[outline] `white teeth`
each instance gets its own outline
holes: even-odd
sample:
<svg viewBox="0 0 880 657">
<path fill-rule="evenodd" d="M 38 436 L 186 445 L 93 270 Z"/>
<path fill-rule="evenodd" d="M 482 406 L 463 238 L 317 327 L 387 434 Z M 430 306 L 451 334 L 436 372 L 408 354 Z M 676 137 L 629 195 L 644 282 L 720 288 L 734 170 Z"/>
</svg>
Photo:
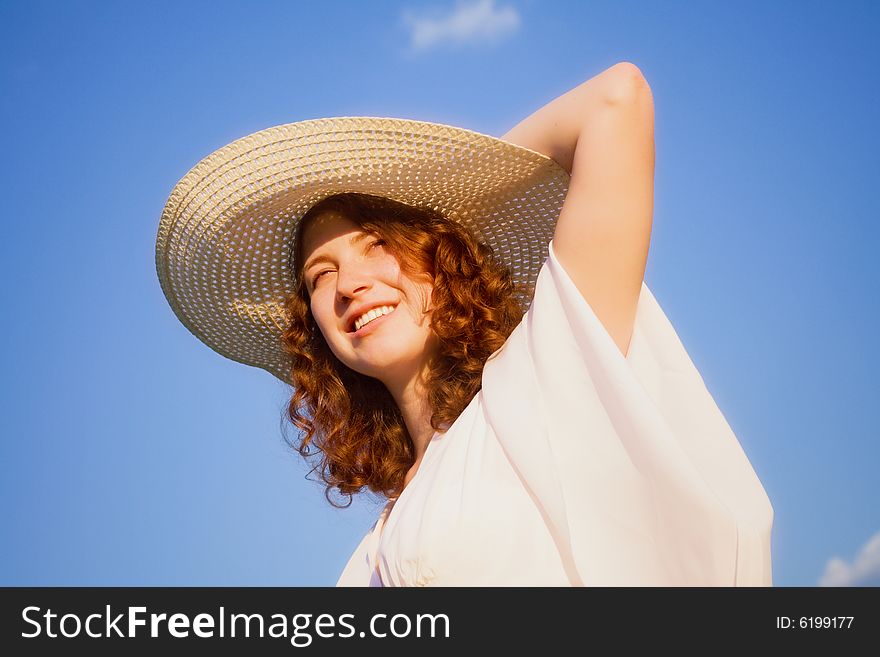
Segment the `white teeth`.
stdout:
<svg viewBox="0 0 880 657">
<path fill-rule="evenodd" d="M 356 320 L 355 325 L 355 330 L 360 330 L 364 325 L 377 318 L 383 315 L 387 315 L 393 311 L 395 307 L 389 306 L 384 306 L 375 308 L 366 313 Z"/>
</svg>

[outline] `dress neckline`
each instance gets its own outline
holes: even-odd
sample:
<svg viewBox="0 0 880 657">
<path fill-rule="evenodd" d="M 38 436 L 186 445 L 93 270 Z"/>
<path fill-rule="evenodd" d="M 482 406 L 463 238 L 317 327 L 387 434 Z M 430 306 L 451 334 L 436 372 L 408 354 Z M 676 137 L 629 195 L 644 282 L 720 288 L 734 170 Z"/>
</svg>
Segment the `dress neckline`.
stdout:
<svg viewBox="0 0 880 657">
<path fill-rule="evenodd" d="M 409 483 L 403 489 L 396 499 L 389 500 L 382 512 L 380 522 L 378 528 L 377 545 L 381 546 L 381 542 L 384 535 L 384 529 L 391 517 L 404 499 L 408 491 L 412 489 L 421 476 L 427 461 L 435 442 L 443 435 L 438 431 L 436 431 L 428 443 L 419 466 Z"/>
</svg>

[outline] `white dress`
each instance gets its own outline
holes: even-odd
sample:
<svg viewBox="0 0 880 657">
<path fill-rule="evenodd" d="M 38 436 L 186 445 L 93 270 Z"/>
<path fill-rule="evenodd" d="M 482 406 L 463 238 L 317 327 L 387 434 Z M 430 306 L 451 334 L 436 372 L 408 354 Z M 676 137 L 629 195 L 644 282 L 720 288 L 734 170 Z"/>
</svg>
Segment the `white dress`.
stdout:
<svg viewBox="0 0 880 657">
<path fill-rule="evenodd" d="M 485 364 L 481 390 L 445 433 L 435 433 L 415 475 L 396 502 L 390 502 L 354 552 L 336 585 L 340 586 L 772 586 L 770 542 L 773 508 L 749 461 L 653 294 L 643 282 L 629 350 L 625 358 L 558 260 L 551 242 L 530 309 L 505 343 Z"/>
</svg>

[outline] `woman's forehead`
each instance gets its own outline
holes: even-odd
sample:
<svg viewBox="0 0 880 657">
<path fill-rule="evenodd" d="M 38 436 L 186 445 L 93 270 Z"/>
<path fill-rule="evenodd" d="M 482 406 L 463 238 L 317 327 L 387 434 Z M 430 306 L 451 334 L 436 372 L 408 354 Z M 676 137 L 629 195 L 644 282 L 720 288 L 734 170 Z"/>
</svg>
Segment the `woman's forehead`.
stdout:
<svg viewBox="0 0 880 657">
<path fill-rule="evenodd" d="M 343 215 L 333 212 L 328 212 L 320 215 L 311 220 L 304 228 L 302 239 L 302 249 L 305 257 L 321 245 L 339 237 L 354 233 L 364 232 L 360 226 Z"/>
</svg>

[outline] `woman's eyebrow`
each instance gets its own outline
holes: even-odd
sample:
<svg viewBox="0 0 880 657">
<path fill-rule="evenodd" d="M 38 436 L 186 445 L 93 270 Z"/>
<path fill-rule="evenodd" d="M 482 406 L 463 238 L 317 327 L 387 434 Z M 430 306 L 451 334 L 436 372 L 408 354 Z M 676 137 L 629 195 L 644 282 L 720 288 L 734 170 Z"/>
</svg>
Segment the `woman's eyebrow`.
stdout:
<svg viewBox="0 0 880 657">
<path fill-rule="evenodd" d="M 319 252 L 311 257 L 305 264 L 303 268 L 304 272 L 308 271 L 311 267 L 321 262 L 330 262 L 331 260 L 330 256 L 325 255 L 319 251 Z M 352 236 L 349 241 L 350 245 L 354 246 L 354 245 L 370 236 L 370 233 L 364 232 L 359 232 Z"/>
</svg>

